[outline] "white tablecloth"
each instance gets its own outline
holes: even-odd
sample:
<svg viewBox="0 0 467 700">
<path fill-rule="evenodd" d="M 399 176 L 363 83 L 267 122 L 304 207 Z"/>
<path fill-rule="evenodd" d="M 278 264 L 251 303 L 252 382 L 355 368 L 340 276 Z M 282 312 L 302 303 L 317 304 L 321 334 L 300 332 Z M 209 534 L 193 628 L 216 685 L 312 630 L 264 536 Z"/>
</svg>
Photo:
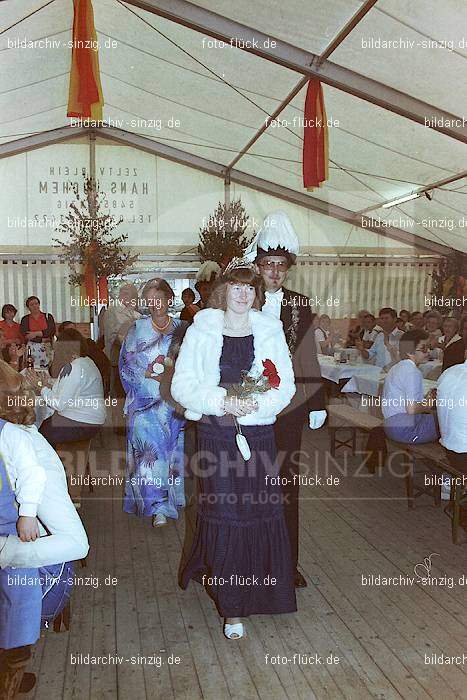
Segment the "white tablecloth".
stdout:
<svg viewBox="0 0 467 700">
<path fill-rule="evenodd" d="M 349 380 L 342 389 L 342 393 L 356 393 L 377 396 L 381 394 L 384 381 L 387 373 L 381 368 L 371 364 L 365 363 L 354 364 L 352 363 L 336 363 L 333 358 L 319 354 L 318 359 L 322 376 L 337 384 L 340 380 L 348 378 Z M 432 370 L 441 365 L 440 361 L 430 361 L 419 366 L 424 378 L 424 382 L 425 392 L 430 389 L 436 387 L 437 382 L 425 378 Z"/>
<path fill-rule="evenodd" d="M 379 376 L 369 374 L 365 376 L 356 376 L 351 378 L 342 389 L 342 393 L 355 393 L 373 396 L 381 396 L 384 382 L 387 373 L 380 371 Z M 424 394 L 437 386 L 437 382 L 435 381 L 423 379 Z"/>
<path fill-rule="evenodd" d="M 362 363 L 357 364 L 353 363 L 336 363 L 332 357 L 320 354 L 318 356 L 318 361 L 320 366 L 322 377 L 331 381 L 337 384 L 341 379 L 350 378 L 356 376 L 363 376 L 371 372 L 378 374 L 381 372 L 380 368 L 370 364 Z"/>
</svg>

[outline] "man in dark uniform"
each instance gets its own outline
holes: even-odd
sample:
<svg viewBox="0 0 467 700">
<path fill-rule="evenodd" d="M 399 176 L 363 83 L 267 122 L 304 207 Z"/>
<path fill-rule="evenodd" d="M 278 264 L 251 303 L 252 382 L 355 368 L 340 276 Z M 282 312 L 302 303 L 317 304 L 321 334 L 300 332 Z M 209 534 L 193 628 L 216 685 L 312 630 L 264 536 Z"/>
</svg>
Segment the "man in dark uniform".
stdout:
<svg viewBox="0 0 467 700">
<path fill-rule="evenodd" d="M 299 249 L 299 243 L 290 221 L 285 213 L 277 212 L 267 216 L 256 238 L 256 264 L 265 284 L 266 298 L 262 311 L 274 315 L 282 321 L 287 343 L 292 357 L 296 386 L 296 393 L 290 405 L 279 415 L 275 425 L 275 434 L 278 453 L 281 458 L 280 475 L 289 481 L 283 486 L 285 515 L 290 539 L 295 575 L 295 587 L 306 587 L 308 583 L 298 569 L 298 508 L 299 480 L 293 476 L 298 475 L 300 462 L 299 455 L 304 424 L 313 429 L 321 428 L 326 418 L 324 389 L 317 357 L 310 301 L 307 297 L 283 287 L 288 270 L 295 262 Z"/>
</svg>

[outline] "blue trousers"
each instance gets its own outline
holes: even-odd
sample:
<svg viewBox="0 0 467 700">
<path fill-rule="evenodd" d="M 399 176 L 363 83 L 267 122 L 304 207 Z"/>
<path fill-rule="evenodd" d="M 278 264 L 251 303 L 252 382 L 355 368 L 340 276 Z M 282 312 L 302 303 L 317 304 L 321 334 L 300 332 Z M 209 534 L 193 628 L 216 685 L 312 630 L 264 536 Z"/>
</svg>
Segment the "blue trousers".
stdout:
<svg viewBox="0 0 467 700">
<path fill-rule="evenodd" d="M 401 443 L 426 443 L 438 441 L 440 435 L 436 419 L 434 413 L 425 413 L 410 415 L 406 413 L 400 413 L 384 420 L 384 431 L 389 439 Z"/>
</svg>

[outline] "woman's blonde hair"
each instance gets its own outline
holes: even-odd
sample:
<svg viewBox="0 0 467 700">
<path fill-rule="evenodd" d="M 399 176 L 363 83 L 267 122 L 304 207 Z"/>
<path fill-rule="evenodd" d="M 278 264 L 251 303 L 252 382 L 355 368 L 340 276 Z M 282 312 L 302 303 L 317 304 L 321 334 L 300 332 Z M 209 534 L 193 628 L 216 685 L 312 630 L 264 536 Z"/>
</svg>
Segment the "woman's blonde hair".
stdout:
<svg viewBox="0 0 467 700">
<path fill-rule="evenodd" d="M 240 267 L 234 269 L 230 272 L 221 276 L 215 282 L 211 293 L 209 297 L 208 307 L 226 310 L 227 288 L 228 284 L 244 284 L 255 288 L 255 299 L 251 307 L 260 310 L 264 303 L 264 284 L 261 276 L 256 273 L 255 270 L 249 267 Z"/>
<path fill-rule="evenodd" d="M 24 385 L 23 377 L 4 361 L 0 360 L 0 418 L 11 423 L 23 425 L 30 425 L 34 424 L 36 418 L 34 409 L 35 397 L 34 393 Z"/>
</svg>

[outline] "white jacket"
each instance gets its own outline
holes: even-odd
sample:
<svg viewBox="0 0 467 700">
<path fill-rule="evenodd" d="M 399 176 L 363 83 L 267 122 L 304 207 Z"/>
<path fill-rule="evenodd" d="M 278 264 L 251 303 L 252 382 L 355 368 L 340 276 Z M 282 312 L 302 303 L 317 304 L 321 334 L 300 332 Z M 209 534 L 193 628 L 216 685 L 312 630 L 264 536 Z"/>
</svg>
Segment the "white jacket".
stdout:
<svg viewBox="0 0 467 700">
<path fill-rule="evenodd" d="M 185 417 L 190 420 L 200 420 L 203 415 L 224 416 L 223 402 L 227 392 L 225 388 L 220 387 L 220 361 L 223 343 L 224 311 L 217 309 L 206 309 L 196 313 L 193 323 L 186 332 L 175 367 L 175 371 L 172 382 L 172 394 L 175 400 L 185 407 Z M 237 419 L 241 425 L 265 425 L 274 423 L 277 415 L 289 404 L 295 392 L 293 368 L 285 338 L 281 321 L 267 314 L 251 309 L 249 315 L 254 343 L 254 360 L 250 372 L 253 377 L 263 374 L 263 360 L 269 359 L 274 363 L 281 381 L 278 389 L 271 389 L 265 393 L 253 395 L 258 404 L 258 410 Z"/>
</svg>

